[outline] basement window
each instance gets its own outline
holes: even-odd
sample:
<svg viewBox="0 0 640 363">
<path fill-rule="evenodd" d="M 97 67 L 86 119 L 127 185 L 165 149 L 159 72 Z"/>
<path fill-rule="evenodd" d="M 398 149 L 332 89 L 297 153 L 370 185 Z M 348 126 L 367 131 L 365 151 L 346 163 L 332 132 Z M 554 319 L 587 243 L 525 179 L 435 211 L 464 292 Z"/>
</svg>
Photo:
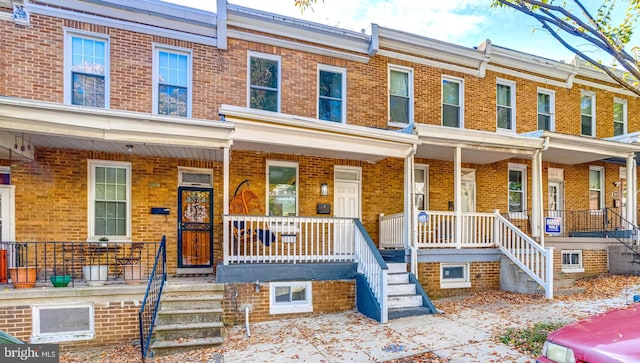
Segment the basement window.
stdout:
<svg viewBox="0 0 640 363">
<path fill-rule="evenodd" d="M 33 306 L 32 311 L 32 334 L 31 343 L 50 343 L 94 339 L 94 309 L 92 304 L 74 304 L 72 305 L 45 305 Z"/>
<path fill-rule="evenodd" d="M 310 281 L 304 281 L 302 282 L 272 282 L 270 285 L 270 314 L 313 312 L 312 295 L 312 285 Z"/>
<path fill-rule="evenodd" d="M 579 273 L 584 272 L 583 264 L 582 251 L 580 250 L 562 250 L 562 271 L 568 273 Z"/>
<path fill-rule="evenodd" d="M 449 288 L 467 288 L 471 287 L 471 284 L 469 276 L 469 264 L 441 264 L 440 284 L 440 288 L 444 289 Z"/>
</svg>

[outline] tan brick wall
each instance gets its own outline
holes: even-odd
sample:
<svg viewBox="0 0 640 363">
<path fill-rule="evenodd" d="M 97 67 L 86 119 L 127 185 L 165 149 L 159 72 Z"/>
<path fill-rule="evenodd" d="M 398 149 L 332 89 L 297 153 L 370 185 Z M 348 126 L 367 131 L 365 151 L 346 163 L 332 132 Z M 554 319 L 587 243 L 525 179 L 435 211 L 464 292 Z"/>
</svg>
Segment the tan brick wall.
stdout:
<svg viewBox="0 0 640 363">
<path fill-rule="evenodd" d="M 567 278 L 577 279 L 609 272 L 608 271 L 608 250 L 596 250 L 582 249 L 582 255 L 584 272 L 573 272 L 565 274 Z M 561 258 L 562 251 L 569 250 L 569 249 L 556 249 L 554 251 L 554 271 L 558 272 L 562 272 L 562 256 Z"/>
<path fill-rule="evenodd" d="M 239 283 L 226 285 L 223 305 L 225 313 L 225 323 L 229 325 L 244 324 L 245 318 L 245 313 L 242 307 L 246 304 L 251 306 L 250 323 L 274 320 L 292 317 L 309 316 L 326 313 L 336 313 L 355 309 L 355 280 L 338 280 L 334 281 L 312 281 L 313 312 L 307 313 L 283 314 L 269 314 L 270 293 L 269 283 L 260 283 L 260 292 L 255 292 L 255 283 Z"/>
<path fill-rule="evenodd" d="M 441 263 L 418 263 L 418 279 L 429 297 L 433 299 L 455 296 L 464 295 L 474 292 L 500 289 L 500 264 L 497 260 L 496 262 L 474 262 L 470 263 L 469 275 L 471 284 L 471 288 L 440 288 L 440 275 Z"/>
</svg>

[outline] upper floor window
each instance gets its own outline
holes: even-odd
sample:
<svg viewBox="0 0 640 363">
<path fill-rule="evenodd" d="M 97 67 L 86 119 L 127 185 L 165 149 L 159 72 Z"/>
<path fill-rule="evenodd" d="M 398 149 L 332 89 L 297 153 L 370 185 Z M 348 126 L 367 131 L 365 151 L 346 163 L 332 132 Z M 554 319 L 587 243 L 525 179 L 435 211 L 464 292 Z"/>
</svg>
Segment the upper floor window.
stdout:
<svg viewBox="0 0 640 363">
<path fill-rule="evenodd" d="M 591 92 L 583 91 L 581 97 L 581 135 L 595 137 L 595 93 Z"/>
<path fill-rule="evenodd" d="M 622 135 L 627 133 L 627 101 L 623 99 L 615 98 L 614 101 L 614 136 Z"/>
<path fill-rule="evenodd" d="M 497 129 L 502 130 L 515 131 L 515 82 L 499 79 L 497 82 L 496 101 L 497 105 Z"/>
<path fill-rule="evenodd" d="M 346 69 L 322 65 L 318 65 L 318 119 L 343 123 L 345 122 L 346 106 L 345 97 L 346 99 Z"/>
<path fill-rule="evenodd" d="M 597 166 L 589 166 L 589 210 L 601 210 L 604 205 L 604 192 L 603 188 L 604 182 L 604 168 Z"/>
<path fill-rule="evenodd" d="M 527 180 L 526 171 L 526 165 L 520 164 L 509 163 L 508 170 L 508 204 L 509 212 L 519 212 L 526 211 L 526 184 Z"/>
<path fill-rule="evenodd" d="M 445 126 L 461 128 L 463 127 L 463 80 L 458 78 L 443 76 L 442 81 L 442 125 Z"/>
<path fill-rule="evenodd" d="M 154 113 L 165 115 L 187 117 L 191 117 L 191 51 L 186 49 L 170 48 L 162 46 L 156 46 L 154 53 Z"/>
<path fill-rule="evenodd" d="M 389 122 L 403 125 L 407 125 L 413 123 L 413 70 L 409 68 L 397 66 L 389 66 Z"/>
<path fill-rule="evenodd" d="M 89 160 L 89 188 L 88 192 L 89 198 L 89 240 L 96 240 L 101 237 L 107 237 L 111 240 L 116 239 L 130 240 L 131 202 L 131 163 L 95 160 Z"/>
<path fill-rule="evenodd" d="M 93 107 L 109 108 L 108 92 L 109 86 L 109 43 L 107 37 L 90 33 L 67 31 L 65 43 L 65 102 L 70 104 Z"/>
<path fill-rule="evenodd" d="M 554 131 L 555 127 L 554 113 L 554 100 L 555 92 L 550 90 L 542 89 L 539 88 L 537 95 L 537 120 L 538 122 L 537 129 L 540 130 Z"/>
<path fill-rule="evenodd" d="M 250 108 L 276 112 L 280 112 L 280 57 L 272 55 L 255 53 L 249 53 L 248 102 Z"/>
<path fill-rule="evenodd" d="M 272 161 L 267 161 L 267 175 L 268 215 L 275 216 L 296 216 L 298 212 L 297 196 L 298 192 L 297 188 L 298 170 L 298 164 L 294 162 Z"/>
</svg>

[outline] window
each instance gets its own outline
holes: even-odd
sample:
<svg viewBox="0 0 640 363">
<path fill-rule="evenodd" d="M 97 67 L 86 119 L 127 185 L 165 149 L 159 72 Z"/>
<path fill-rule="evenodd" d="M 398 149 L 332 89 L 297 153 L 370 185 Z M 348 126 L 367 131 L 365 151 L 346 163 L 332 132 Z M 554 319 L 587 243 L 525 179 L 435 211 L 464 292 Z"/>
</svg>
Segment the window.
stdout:
<svg viewBox="0 0 640 363">
<path fill-rule="evenodd" d="M 106 36 L 98 34 L 67 31 L 65 38 L 65 102 L 69 104 L 92 107 L 109 108 L 108 92 L 109 88 L 109 42 Z"/>
<path fill-rule="evenodd" d="M 614 136 L 622 135 L 627 133 L 627 101 L 619 98 L 614 98 Z"/>
<path fill-rule="evenodd" d="M 270 283 L 270 314 L 313 312 L 312 295 L 312 284 L 308 281 L 303 281 L 301 282 L 274 282 Z"/>
<path fill-rule="evenodd" d="M 344 123 L 346 116 L 346 104 L 345 100 L 346 94 L 346 69 L 321 65 L 319 65 L 318 72 L 318 119 Z"/>
<path fill-rule="evenodd" d="M 585 136 L 590 136 L 595 137 L 595 94 L 592 92 L 583 91 L 581 98 L 581 134 Z"/>
<path fill-rule="evenodd" d="M 463 127 L 463 80 L 461 79 L 445 76 L 443 76 L 442 81 L 442 125 L 445 126 L 461 128 Z"/>
<path fill-rule="evenodd" d="M 508 170 L 508 204 L 509 212 L 519 212 L 526 211 L 526 183 L 527 179 L 526 172 L 526 165 L 509 163 Z"/>
<path fill-rule="evenodd" d="M 297 194 L 298 164 L 290 162 L 267 161 L 267 171 L 268 179 L 267 183 L 268 209 L 268 215 L 275 216 L 296 216 L 298 212 Z"/>
<path fill-rule="evenodd" d="M 394 66 L 389 66 L 389 123 L 396 124 L 407 125 L 413 123 L 413 112 L 412 108 L 413 100 L 413 70 L 409 68 Z"/>
<path fill-rule="evenodd" d="M 153 95 L 154 99 L 153 112 L 162 115 L 186 117 L 191 117 L 191 51 L 186 49 L 176 48 L 170 48 L 156 45 L 154 51 L 154 58 L 153 62 L 154 74 L 154 84 Z"/>
<path fill-rule="evenodd" d="M 428 200 L 429 176 L 428 172 L 429 170 L 428 165 L 416 165 L 414 172 L 414 186 L 415 204 L 416 208 L 420 211 L 424 211 L 428 210 Z"/>
<path fill-rule="evenodd" d="M 553 91 L 539 88 L 537 95 L 537 102 L 538 106 L 537 110 L 538 130 L 554 131 L 555 127 L 554 112 L 554 104 L 555 92 Z"/>
<path fill-rule="evenodd" d="M 440 288 L 467 288 L 471 287 L 469 275 L 469 264 L 445 264 L 441 264 L 440 283 Z"/>
<path fill-rule="evenodd" d="M 562 256 L 562 272 L 584 272 L 582 254 L 582 250 L 564 250 L 561 252 Z"/>
<path fill-rule="evenodd" d="M 130 163 L 93 160 L 89 160 L 89 207 L 89 240 L 97 240 L 101 237 L 107 237 L 111 240 L 117 240 L 130 241 L 130 232 L 131 210 L 130 202 L 131 186 L 131 167 Z"/>
<path fill-rule="evenodd" d="M 497 84 L 496 98 L 497 104 L 497 129 L 502 130 L 515 131 L 515 83 L 511 81 L 498 79 Z"/>
<path fill-rule="evenodd" d="M 590 210 L 601 210 L 604 205 L 604 193 L 603 189 L 604 181 L 604 167 L 590 166 L 589 169 L 589 206 Z"/>
<path fill-rule="evenodd" d="M 70 305 L 49 305 L 33 306 L 32 311 L 32 325 L 33 336 L 31 340 L 32 343 L 49 343 L 79 340 L 86 340 L 94 338 L 94 313 L 92 304 L 74 304 Z"/>
<path fill-rule="evenodd" d="M 280 112 L 280 57 L 272 55 L 254 53 L 249 52 L 249 82 L 248 103 L 250 108 L 276 112 Z"/>
</svg>

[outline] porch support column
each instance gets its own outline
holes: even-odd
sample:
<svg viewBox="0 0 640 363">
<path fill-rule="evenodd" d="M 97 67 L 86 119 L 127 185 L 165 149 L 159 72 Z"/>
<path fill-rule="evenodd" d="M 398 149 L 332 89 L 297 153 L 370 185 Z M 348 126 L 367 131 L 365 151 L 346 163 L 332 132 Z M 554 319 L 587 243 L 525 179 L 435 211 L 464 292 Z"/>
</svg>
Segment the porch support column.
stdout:
<svg viewBox="0 0 640 363">
<path fill-rule="evenodd" d="M 626 163 L 626 173 L 627 171 L 626 180 L 627 180 L 625 194 L 626 192 L 626 209 L 625 214 L 629 222 L 633 224 L 633 225 L 637 225 L 636 206 L 637 201 L 635 196 L 636 194 L 636 167 L 633 153 L 628 155 Z"/>
<path fill-rule="evenodd" d="M 462 224 L 462 201 L 461 172 L 461 146 L 456 146 L 454 154 L 454 200 L 455 222 L 455 233 L 454 233 L 456 244 L 456 248 L 459 249 L 461 248 Z"/>
<path fill-rule="evenodd" d="M 542 158 L 540 151 L 536 151 L 533 156 L 532 161 L 532 212 L 531 217 L 532 237 L 540 237 L 541 244 L 543 243 L 542 236 L 544 232 L 543 225 L 544 218 L 543 207 L 543 197 Z"/>
<path fill-rule="evenodd" d="M 413 188 L 413 172 L 412 168 L 413 162 L 413 156 L 410 155 L 404 158 L 404 208 L 405 222 L 403 226 L 403 231 L 402 238 L 404 247 L 408 248 L 413 245 L 411 238 L 411 234 L 413 223 L 413 212 L 412 208 Z"/>
<path fill-rule="evenodd" d="M 545 229 L 544 208 L 544 203 L 543 199 L 544 193 L 543 172 L 542 161 L 542 152 L 537 150 L 536 155 L 536 162 L 538 173 L 537 177 L 538 183 L 538 193 L 537 197 L 538 203 L 538 209 L 537 214 L 538 218 L 538 222 L 539 242 L 543 248 L 545 244 L 544 236 Z"/>
<path fill-rule="evenodd" d="M 229 183 L 230 151 L 230 147 L 224 147 L 223 152 L 223 215 L 229 215 Z M 223 264 L 228 266 L 229 262 L 229 247 L 230 231 L 228 226 L 223 222 Z"/>
</svg>

